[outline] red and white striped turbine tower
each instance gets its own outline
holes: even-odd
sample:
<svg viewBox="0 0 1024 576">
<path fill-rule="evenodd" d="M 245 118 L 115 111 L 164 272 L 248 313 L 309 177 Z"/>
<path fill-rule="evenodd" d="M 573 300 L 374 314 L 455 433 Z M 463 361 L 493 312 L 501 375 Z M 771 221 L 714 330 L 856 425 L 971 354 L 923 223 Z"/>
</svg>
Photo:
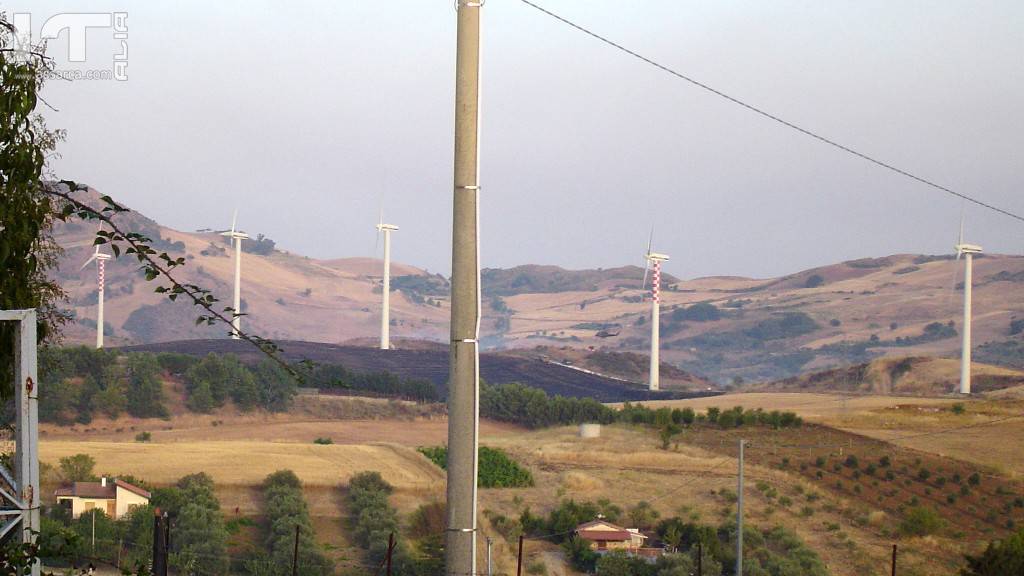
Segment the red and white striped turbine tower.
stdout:
<svg viewBox="0 0 1024 576">
<path fill-rule="evenodd" d="M 645 264 L 644 289 L 646 286 L 648 269 L 652 269 L 651 299 L 652 303 L 651 318 L 651 340 L 649 382 L 649 390 L 655 391 L 660 389 L 660 360 L 659 356 L 660 346 L 660 295 L 661 273 L 661 262 L 669 260 L 669 255 L 652 252 L 653 229 L 645 256 L 646 266 Z"/>
<path fill-rule="evenodd" d="M 83 265 L 82 270 L 95 260 L 97 267 L 97 278 L 98 300 L 96 326 L 97 331 L 96 338 L 96 348 L 103 348 L 104 344 L 104 334 L 103 330 L 104 324 L 105 276 L 105 262 L 113 257 L 111 255 L 100 252 L 100 246 L 96 245 L 94 253 Z"/>
</svg>

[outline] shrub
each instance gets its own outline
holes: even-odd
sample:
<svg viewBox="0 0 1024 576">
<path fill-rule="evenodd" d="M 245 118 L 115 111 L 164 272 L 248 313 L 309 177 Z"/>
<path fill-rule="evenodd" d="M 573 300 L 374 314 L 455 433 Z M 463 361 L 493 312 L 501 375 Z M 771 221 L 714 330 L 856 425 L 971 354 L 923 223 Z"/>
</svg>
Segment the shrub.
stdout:
<svg viewBox="0 0 1024 576">
<path fill-rule="evenodd" d="M 333 444 L 333 439 L 329 437 L 319 437 L 314 439 L 313 443 L 319 445 L 329 445 Z"/>
<path fill-rule="evenodd" d="M 266 545 L 273 563 L 285 566 L 290 565 L 295 543 L 295 528 L 299 526 L 299 573 L 311 576 L 328 573 L 333 569 L 333 563 L 320 552 L 316 544 L 307 504 L 302 493 L 301 481 L 291 470 L 281 470 L 267 476 L 263 483 L 264 501 L 264 512 L 268 522 Z"/>
<path fill-rule="evenodd" d="M 483 488 L 529 487 L 534 485 L 534 480 L 531 472 L 526 468 L 522 466 L 500 449 L 481 446 L 479 450 L 478 463 L 478 485 Z M 442 469 L 446 469 L 447 461 L 447 448 L 442 446 L 436 447 L 421 447 L 417 449 Z"/>
<path fill-rule="evenodd" d="M 804 286 L 806 288 L 813 288 L 818 287 L 824 284 L 824 279 L 821 275 L 817 274 L 813 274 L 806 279 Z"/>
<path fill-rule="evenodd" d="M 846 459 L 844 463 L 845 466 L 852 469 L 857 469 L 859 465 L 859 462 L 856 456 L 851 453 Z"/>
<path fill-rule="evenodd" d="M 152 437 L 151 433 L 147 431 L 138 433 L 135 437 L 135 441 L 140 442 L 147 442 L 151 441 Z"/>
<path fill-rule="evenodd" d="M 957 402 L 959 403 L 955 403 L 951 406 L 951 410 L 954 414 L 959 415 L 965 414 L 966 410 L 964 403 Z"/>
<path fill-rule="evenodd" d="M 944 522 L 942 519 L 933 509 L 916 505 L 911 507 L 907 510 L 899 527 L 901 533 L 907 536 L 925 536 L 934 534 L 943 528 Z"/>
</svg>

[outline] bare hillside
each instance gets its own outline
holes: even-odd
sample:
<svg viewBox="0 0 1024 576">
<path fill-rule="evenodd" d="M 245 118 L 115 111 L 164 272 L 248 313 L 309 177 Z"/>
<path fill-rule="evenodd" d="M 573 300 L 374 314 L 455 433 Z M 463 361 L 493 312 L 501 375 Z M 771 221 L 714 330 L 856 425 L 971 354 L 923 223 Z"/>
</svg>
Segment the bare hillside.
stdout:
<svg viewBox="0 0 1024 576">
<path fill-rule="evenodd" d="M 769 381 L 889 356 L 955 356 L 959 349 L 963 267 L 948 255 L 926 256 L 907 254 L 848 261 L 766 280 L 723 276 L 682 280 L 664 275 L 661 328 L 664 362 L 716 382 Z M 545 347 L 646 354 L 649 343 L 649 303 L 642 288 L 643 269 L 629 266 L 602 270 L 567 270 L 552 266 L 525 265 L 505 270 L 484 270 L 482 340 L 486 348 L 512 350 Z M 336 343 L 355 341 L 372 343 L 380 324 L 381 261 L 363 256 L 319 261 L 278 249 L 270 239 L 249 231 L 255 238 L 244 246 L 242 296 L 245 328 L 268 338 Z M 143 281 L 133 260 L 121 257 L 108 265 L 106 315 L 111 343 L 132 344 L 226 337 L 226 329 L 195 326 L 196 313 L 187 302 L 169 302 L 153 292 L 153 284 Z M 1024 257 L 986 254 L 975 262 L 975 340 L 984 361 L 1024 367 Z M 183 280 L 209 288 L 224 302 L 230 300 L 233 264 L 225 239 L 213 231 L 184 232 L 164 227 L 143 215 L 132 213 L 116 216 L 128 228 L 151 236 L 157 248 L 187 261 L 179 273 Z M 393 267 L 392 337 L 446 343 L 448 335 L 448 279 L 398 262 Z M 78 270 L 90 253 L 93 228 L 78 223 L 58 226 L 57 239 L 66 249 L 57 276 L 70 295 L 70 305 L 80 322 L 66 331 L 70 342 L 89 342 L 95 327 L 95 269 Z"/>
<path fill-rule="evenodd" d="M 796 392 L 842 392 L 868 394 L 939 396 L 953 393 L 959 389 L 960 367 L 959 360 L 928 357 L 889 357 L 851 366 L 821 371 L 789 378 L 757 387 L 762 390 Z M 972 390 L 977 393 L 987 393 L 1024 386 L 1024 372 L 980 363 L 972 363 Z"/>
</svg>

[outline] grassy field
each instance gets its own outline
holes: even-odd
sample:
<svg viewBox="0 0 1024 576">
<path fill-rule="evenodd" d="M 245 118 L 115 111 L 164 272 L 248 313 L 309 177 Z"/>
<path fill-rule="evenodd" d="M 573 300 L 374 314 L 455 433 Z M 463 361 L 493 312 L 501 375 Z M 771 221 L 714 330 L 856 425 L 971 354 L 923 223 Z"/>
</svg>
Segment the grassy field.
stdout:
<svg viewBox="0 0 1024 576">
<path fill-rule="evenodd" d="M 62 440 L 49 440 L 40 443 L 40 461 L 56 465 L 58 458 L 78 453 L 87 453 L 95 459 L 97 472 L 108 474 L 130 474 L 156 484 L 170 484 L 185 475 L 197 472 L 208 472 L 218 484 L 245 486 L 258 485 L 269 473 L 286 468 L 295 470 L 306 485 L 335 487 L 346 482 L 354 474 L 367 469 L 377 469 L 388 482 L 402 489 L 425 490 L 437 487 L 444 480 L 441 471 L 413 449 L 395 444 L 363 444 L 321 445 L 256 441 L 176 442 L 172 444 L 121 442 L 86 442 Z"/>
<path fill-rule="evenodd" d="M 848 396 L 824 394 L 774 393 L 731 394 L 717 397 L 672 401 L 644 402 L 648 406 L 692 407 L 699 411 L 711 406 L 725 408 L 742 405 L 745 409 L 790 410 L 797 413 L 806 420 L 940 456 L 948 456 L 982 465 L 1015 478 L 1024 476 L 1024 460 L 1020 456 L 1020 446 L 1024 439 L 1024 418 L 1001 420 L 1016 414 L 1024 414 L 1024 400 L 1019 399 L 1019 390 L 1009 389 L 992 394 L 994 399 L 982 398 L 973 400 L 887 396 Z M 952 404 L 964 404 L 964 414 L 956 414 L 951 410 Z"/>
<path fill-rule="evenodd" d="M 605 426 L 599 439 L 579 439 L 575 426 L 534 431 L 488 422 L 481 423 L 481 443 L 504 449 L 533 472 L 537 482 L 534 488 L 480 490 L 482 534 L 494 537 L 498 572 L 513 572 L 515 542 L 506 542 L 490 525 L 496 514 L 516 518 L 526 507 L 543 515 L 564 498 L 595 501 L 604 497 L 625 508 L 645 499 L 664 516 L 679 514 L 714 524 L 732 516 L 736 507 L 721 491 L 736 489 L 735 444 L 740 434 L 754 442 L 747 454 L 746 517 L 752 525 L 789 527 L 819 553 L 836 576 L 882 573 L 891 543 L 900 542 L 903 574 L 922 576 L 954 574 L 962 554 L 1005 532 L 1005 519 L 1024 524 L 1024 509 L 1014 507 L 1014 496 L 1024 493 L 1024 487 L 994 470 L 971 465 L 984 460 L 1021 460 L 1011 455 L 1024 428 L 985 426 L 966 429 L 963 435 L 910 436 L 951 426 L 986 422 L 1021 409 L 1016 398 L 966 402 L 966 414 L 952 414 L 951 399 L 853 397 L 846 400 L 826 394 L 768 393 L 725 396 L 664 403 L 701 409 L 711 406 L 794 410 L 810 422 L 835 425 L 843 430 L 810 424 L 797 430 L 737 429 L 724 431 L 708 426 L 684 432 L 669 450 L 661 450 L 654 430 L 623 425 Z M 354 554 L 345 537 L 346 516 L 343 485 L 357 471 L 377 470 L 398 489 L 390 500 L 405 518 L 422 503 L 444 499 L 444 473 L 414 450 L 414 446 L 444 444 L 447 423 L 443 416 L 344 420 L 312 419 L 302 412 L 288 415 L 185 416 L 166 421 L 99 422 L 73 430 L 48 427 L 41 445 L 41 460 L 53 464 L 62 456 L 83 452 L 96 458 L 98 474 L 132 474 L 156 484 L 168 484 L 189 473 L 203 471 L 213 475 L 226 516 L 258 517 L 262 507 L 258 485 L 268 473 L 283 468 L 294 469 L 306 485 L 305 492 L 321 541 L 339 556 Z M 903 509 L 914 501 L 934 507 L 947 519 L 947 528 L 935 536 L 905 539 L 896 533 Z M 560 550 L 546 542 L 527 541 L 526 558 L 547 561 L 550 574 L 572 574 L 559 564 Z M 892 459 L 893 479 L 886 479 L 881 469 L 867 473 L 865 466 L 885 455 Z M 982 471 L 980 483 L 961 496 L 959 490 L 973 471 Z M 152 430 L 152 443 L 137 443 L 131 439 L 140 430 Z M 895 446 L 875 439 L 887 435 L 902 437 Z M 860 459 L 857 470 L 844 464 L 852 452 Z M 334 445 L 313 445 L 314 437 L 332 437 Z M 923 481 L 918 478 L 922 467 L 932 475 Z M 981 441 L 996 448 L 976 450 Z"/>
</svg>

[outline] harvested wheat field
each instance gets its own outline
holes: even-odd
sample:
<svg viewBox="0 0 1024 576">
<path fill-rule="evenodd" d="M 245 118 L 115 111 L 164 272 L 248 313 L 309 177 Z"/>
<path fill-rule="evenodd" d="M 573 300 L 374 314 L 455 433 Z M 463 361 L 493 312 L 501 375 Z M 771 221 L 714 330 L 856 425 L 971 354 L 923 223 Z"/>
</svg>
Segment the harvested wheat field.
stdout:
<svg viewBox="0 0 1024 576">
<path fill-rule="evenodd" d="M 59 458 L 84 452 L 95 458 L 97 472 L 104 473 L 130 474 L 156 484 L 169 484 L 190 473 L 208 472 L 219 485 L 259 485 L 268 474 L 281 469 L 296 470 L 306 485 L 335 487 L 346 482 L 353 474 L 370 469 L 379 471 L 386 480 L 398 489 L 419 491 L 435 489 L 444 483 L 442 471 L 413 449 L 393 444 L 337 445 L 323 445 L 245 441 L 199 442 L 177 442 L 173 444 L 159 444 L 112 442 L 45 441 L 40 444 L 40 461 L 55 465 Z"/>
<path fill-rule="evenodd" d="M 665 406 L 672 408 L 680 408 L 688 406 L 699 411 L 714 405 L 723 409 L 741 405 L 746 409 L 755 409 L 791 411 L 808 420 L 827 424 L 833 419 L 845 414 L 858 413 L 903 405 L 915 405 L 938 406 L 955 403 L 956 399 L 890 396 L 886 395 L 846 396 L 818 393 L 744 393 L 689 399 L 642 402 L 645 405 L 654 408 Z"/>
<path fill-rule="evenodd" d="M 84 437 L 91 441 L 130 442 L 139 431 L 150 431 L 154 443 L 245 441 L 257 441 L 273 443 L 311 443 L 318 438 L 330 438 L 334 444 L 361 444 L 371 442 L 382 442 L 416 447 L 422 445 L 446 443 L 447 434 L 447 418 L 427 420 L 402 421 L 356 420 L 344 421 L 330 420 L 239 422 L 225 422 L 214 427 L 209 424 L 193 426 L 157 421 L 152 422 L 151 427 L 138 426 L 133 429 L 95 431 L 86 433 Z M 519 427 L 493 423 L 481 422 L 481 433 L 502 433 L 518 431 Z M 44 441 L 67 441 L 84 435 L 67 432 L 49 432 L 43 436 Z"/>
</svg>

